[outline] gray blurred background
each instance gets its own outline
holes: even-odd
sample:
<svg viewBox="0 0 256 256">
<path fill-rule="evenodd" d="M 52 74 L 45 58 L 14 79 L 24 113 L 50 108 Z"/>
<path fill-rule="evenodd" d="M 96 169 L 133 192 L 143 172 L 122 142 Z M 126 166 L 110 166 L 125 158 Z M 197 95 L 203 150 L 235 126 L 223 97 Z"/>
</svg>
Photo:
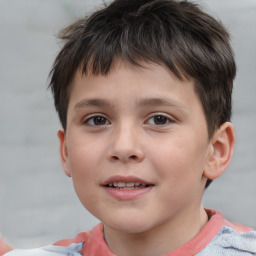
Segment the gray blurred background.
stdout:
<svg viewBox="0 0 256 256">
<path fill-rule="evenodd" d="M 64 175 L 61 168 L 58 155 L 58 148 L 57 131 L 60 126 L 53 105 L 51 94 L 47 87 L 47 77 L 54 59 L 60 46 L 55 36 L 60 29 L 74 20 L 95 9 L 103 1 L 97 0 L 0 0 L 0 231 L 9 241 L 13 246 L 25 248 L 47 244 L 66 237 L 71 237 L 80 231 L 88 230 L 98 222 L 80 204 L 73 190 L 71 180 Z M 236 128 L 237 141 L 235 153 L 232 164 L 224 175 L 212 184 L 205 194 L 204 203 L 206 207 L 221 210 L 227 218 L 256 228 L 256 102 L 256 0 L 201 0 L 196 2 L 200 4 L 210 13 L 222 20 L 231 33 L 238 66 L 238 73 L 235 84 L 234 95 L 234 107 L 233 122 Z"/>
</svg>

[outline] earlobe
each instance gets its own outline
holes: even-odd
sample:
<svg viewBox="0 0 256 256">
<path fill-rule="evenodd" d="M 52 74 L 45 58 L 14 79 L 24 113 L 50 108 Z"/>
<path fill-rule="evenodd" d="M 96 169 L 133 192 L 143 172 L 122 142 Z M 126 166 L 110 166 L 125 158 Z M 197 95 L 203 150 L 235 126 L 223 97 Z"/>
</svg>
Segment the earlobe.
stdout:
<svg viewBox="0 0 256 256">
<path fill-rule="evenodd" d="M 232 158 L 233 152 L 234 151 L 235 137 L 233 125 L 230 122 L 226 122 L 215 132 L 211 141 L 208 159 L 207 165 L 204 171 L 204 176 L 209 179 L 215 179 L 219 177 L 227 168 Z"/>
<path fill-rule="evenodd" d="M 60 143 L 59 150 L 61 162 L 63 169 L 65 173 L 68 177 L 71 177 L 71 173 L 69 161 L 68 154 L 66 139 L 66 136 L 64 131 L 63 130 L 59 130 L 57 134 L 58 134 L 59 142 Z"/>
</svg>

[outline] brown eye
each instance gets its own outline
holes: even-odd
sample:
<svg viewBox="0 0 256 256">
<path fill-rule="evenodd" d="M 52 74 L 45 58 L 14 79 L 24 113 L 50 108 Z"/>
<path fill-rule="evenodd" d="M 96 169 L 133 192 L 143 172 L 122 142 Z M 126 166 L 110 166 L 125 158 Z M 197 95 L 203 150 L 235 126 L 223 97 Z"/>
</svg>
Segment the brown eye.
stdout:
<svg viewBox="0 0 256 256">
<path fill-rule="evenodd" d="M 87 120 L 86 119 L 86 124 L 90 125 L 91 126 L 97 126 L 108 125 L 109 123 L 109 122 L 105 117 L 101 116 L 95 116 L 93 117 L 92 117 Z"/>
<path fill-rule="evenodd" d="M 168 118 L 167 118 L 164 116 L 158 115 L 160 116 L 156 116 L 152 119 L 154 119 L 154 124 L 159 125 L 163 125 L 167 123 L 168 123 Z"/>
<path fill-rule="evenodd" d="M 171 122 L 171 119 L 163 115 L 156 115 L 154 116 L 153 116 L 147 120 L 147 123 L 151 125 L 153 125 L 162 126 L 167 124 Z"/>
</svg>

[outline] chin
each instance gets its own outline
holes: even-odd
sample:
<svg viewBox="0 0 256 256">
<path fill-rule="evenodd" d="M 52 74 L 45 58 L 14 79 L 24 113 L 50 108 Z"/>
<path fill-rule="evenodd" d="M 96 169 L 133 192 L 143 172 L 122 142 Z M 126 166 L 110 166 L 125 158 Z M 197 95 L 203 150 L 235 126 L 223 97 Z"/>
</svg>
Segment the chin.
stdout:
<svg viewBox="0 0 256 256">
<path fill-rule="evenodd" d="M 103 222 L 105 225 L 114 230 L 120 232 L 129 234 L 137 234 L 142 233 L 151 229 L 152 227 L 152 223 L 149 224 L 145 223 L 145 217 L 144 219 L 138 218 L 132 218 L 127 214 L 122 216 L 128 216 L 126 217 L 122 217 L 121 219 L 117 219 L 108 221 Z"/>
</svg>

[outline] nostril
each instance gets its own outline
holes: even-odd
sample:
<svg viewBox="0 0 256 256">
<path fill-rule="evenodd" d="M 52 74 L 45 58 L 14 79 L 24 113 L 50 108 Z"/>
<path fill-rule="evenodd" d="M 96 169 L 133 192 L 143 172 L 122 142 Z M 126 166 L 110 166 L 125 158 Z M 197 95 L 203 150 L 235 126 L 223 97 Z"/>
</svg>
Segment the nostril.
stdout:
<svg viewBox="0 0 256 256">
<path fill-rule="evenodd" d="M 110 156 L 110 160 L 113 161 L 123 161 L 125 162 L 130 161 L 134 162 L 132 161 L 140 161 L 141 159 L 139 155 L 134 154 L 128 155 L 130 154 L 123 154 L 125 155 L 119 154 L 121 155 L 116 154 L 116 155 L 114 154 Z"/>
</svg>

